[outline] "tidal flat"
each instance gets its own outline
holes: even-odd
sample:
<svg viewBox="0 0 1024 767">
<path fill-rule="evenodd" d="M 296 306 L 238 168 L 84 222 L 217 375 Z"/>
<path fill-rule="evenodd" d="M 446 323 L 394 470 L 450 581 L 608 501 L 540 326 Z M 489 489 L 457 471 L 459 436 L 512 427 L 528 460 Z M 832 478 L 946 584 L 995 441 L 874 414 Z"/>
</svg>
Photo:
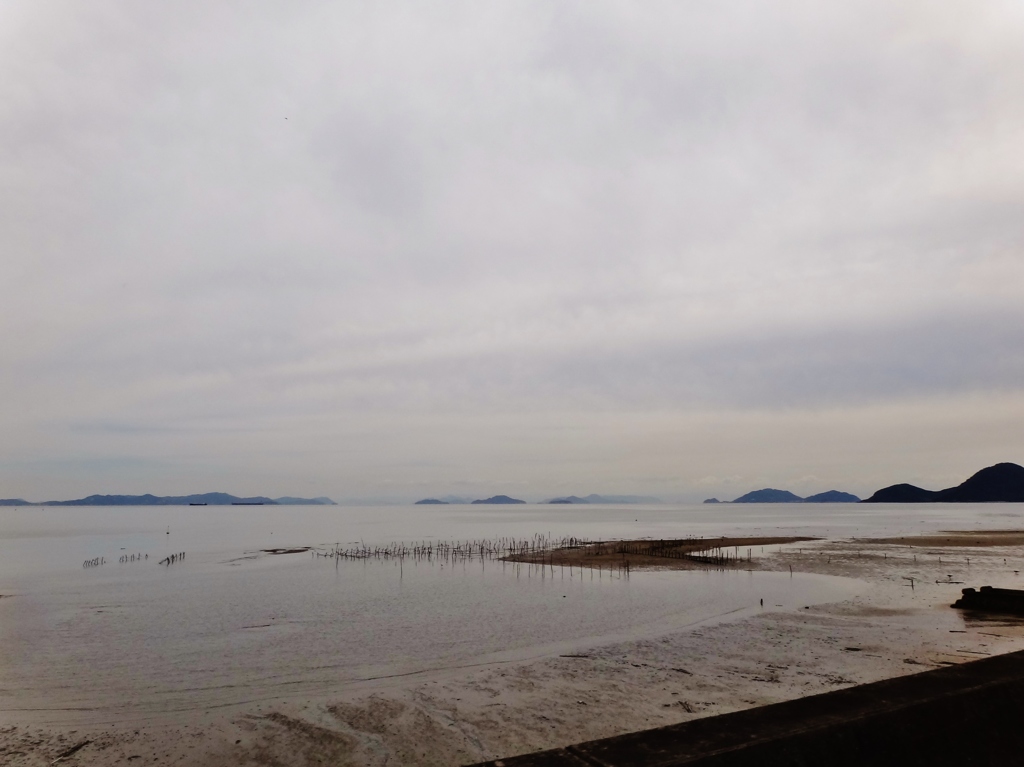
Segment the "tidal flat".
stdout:
<svg viewBox="0 0 1024 767">
<path fill-rule="evenodd" d="M 948 607 L 964 585 L 1018 586 L 1024 555 L 1020 537 L 985 535 L 983 546 L 966 543 L 975 531 L 1024 529 L 1017 506 L 828 509 L 811 520 L 801 508 L 709 509 L 695 507 L 481 510 L 362 509 L 152 510 L 19 510 L 0 525 L 0 755 L 6 765 L 45 765 L 77 746 L 67 763 L 294 764 L 450 764 L 469 763 L 769 703 L 1020 648 L 1023 631 L 1012 621 L 970 621 Z M 635 560 L 627 572 L 546 561 L 513 562 L 504 557 L 331 557 L 331 551 L 439 544 L 444 541 L 638 541 L 719 535 L 749 539 L 733 565 L 683 570 Z M 157 565 L 171 550 L 187 554 L 172 565 Z M 817 538 L 758 544 L 753 538 Z M 98 555 L 106 564 L 82 567 Z M 927 546 L 907 540 L 929 535 Z M 122 564 L 126 552 L 144 556 Z"/>
</svg>

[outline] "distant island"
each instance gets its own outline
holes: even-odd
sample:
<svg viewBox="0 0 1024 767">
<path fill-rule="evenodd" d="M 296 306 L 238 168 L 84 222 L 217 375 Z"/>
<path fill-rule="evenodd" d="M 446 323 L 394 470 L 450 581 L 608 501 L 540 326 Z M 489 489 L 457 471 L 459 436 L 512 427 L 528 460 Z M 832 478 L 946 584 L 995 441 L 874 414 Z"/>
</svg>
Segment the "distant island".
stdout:
<svg viewBox="0 0 1024 767">
<path fill-rule="evenodd" d="M 168 506 L 201 505 L 219 506 L 238 505 L 336 505 L 332 499 L 325 497 L 312 498 L 282 497 L 274 499 L 262 496 L 252 497 L 238 497 L 230 494 L 216 492 L 181 496 L 156 496 L 151 494 L 137 495 L 93 495 L 79 499 L 63 501 L 48 501 L 40 503 L 29 502 L 22 499 L 0 499 L 0 506 Z"/>
<path fill-rule="evenodd" d="M 648 496 L 620 495 L 606 495 L 591 494 L 585 497 L 581 497 L 573 495 L 551 499 L 545 502 L 551 504 L 653 504 L 661 503 L 660 499 Z"/>
<path fill-rule="evenodd" d="M 832 490 L 806 497 L 801 497 L 789 491 L 769 488 L 751 491 L 736 499 L 731 503 L 855 503 L 861 500 L 853 494 Z M 717 503 L 716 499 L 709 499 L 705 503 Z"/>
<path fill-rule="evenodd" d="M 906 483 L 894 485 L 881 489 L 863 502 L 867 503 L 899 503 L 954 502 L 966 503 L 983 502 L 1024 502 L 1024 467 L 1013 463 L 999 463 L 979 471 L 958 486 L 938 491 L 931 491 Z"/>
<path fill-rule="evenodd" d="M 735 499 L 732 503 L 799 503 L 803 501 L 803 498 L 789 491 L 769 488 L 759 490 L 751 491 Z"/>
<path fill-rule="evenodd" d="M 549 504 L 654 504 L 663 503 L 660 499 L 649 496 L 621 495 L 607 495 L 591 494 L 584 497 L 573 495 L 549 499 L 542 503 Z M 522 504 L 528 502 L 503 495 L 497 495 L 487 499 L 473 500 L 456 496 L 428 497 L 414 502 L 414 505 L 482 504 Z"/>
<path fill-rule="evenodd" d="M 722 502 L 719 499 L 715 498 L 708 498 L 710 499 L 706 499 L 702 502 L 705 504 L 717 504 Z"/>
<path fill-rule="evenodd" d="M 803 498 L 803 503 L 857 503 L 861 500 L 858 496 L 848 493 L 834 490 L 830 490 Z"/>
</svg>

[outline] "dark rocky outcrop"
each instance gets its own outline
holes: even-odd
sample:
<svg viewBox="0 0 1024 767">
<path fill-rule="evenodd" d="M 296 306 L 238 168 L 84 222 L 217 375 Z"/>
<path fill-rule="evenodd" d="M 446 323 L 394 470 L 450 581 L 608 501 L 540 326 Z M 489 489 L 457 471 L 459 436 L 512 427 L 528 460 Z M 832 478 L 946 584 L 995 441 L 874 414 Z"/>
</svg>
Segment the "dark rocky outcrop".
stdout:
<svg viewBox="0 0 1024 767">
<path fill-rule="evenodd" d="M 931 491 L 907 484 L 898 484 L 879 490 L 864 502 L 881 503 L 958 502 L 962 503 L 979 502 L 1024 502 L 1024 467 L 1013 463 L 1001 463 L 986 468 L 979 471 L 958 486 L 939 491 Z"/>
<path fill-rule="evenodd" d="M 952 607 L 971 611 L 1000 614 L 1024 615 L 1024 591 L 1012 589 L 994 588 L 990 586 L 982 586 L 978 591 L 973 588 L 962 589 L 962 597 L 954 603 Z"/>
<path fill-rule="evenodd" d="M 702 502 L 705 504 L 717 504 L 722 502 L 717 499 L 718 498 L 708 498 L 710 499 L 706 499 Z"/>
</svg>

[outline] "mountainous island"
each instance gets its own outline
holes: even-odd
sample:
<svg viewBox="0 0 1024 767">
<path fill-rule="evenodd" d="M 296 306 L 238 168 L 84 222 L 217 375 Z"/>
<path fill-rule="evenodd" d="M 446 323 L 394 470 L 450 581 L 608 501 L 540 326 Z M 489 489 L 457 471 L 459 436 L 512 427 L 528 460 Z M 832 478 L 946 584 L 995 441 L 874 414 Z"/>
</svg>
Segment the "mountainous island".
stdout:
<svg viewBox="0 0 1024 767">
<path fill-rule="evenodd" d="M 225 493 L 215 492 L 180 496 L 156 496 L 151 494 L 137 495 L 92 495 L 84 498 L 64 501 L 48 501 L 40 503 L 29 502 L 22 499 L 0 499 L 0 506 L 165 506 L 198 505 L 223 506 L 234 505 L 336 505 L 332 499 L 325 497 L 312 498 L 282 497 L 274 499 L 262 496 L 252 497 L 240 497 Z"/>
<path fill-rule="evenodd" d="M 769 488 L 759 490 L 751 491 L 735 499 L 732 503 L 799 503 L 803 501 L 801 497 L 789 491 Z"/>
<path fill-rule="evenodd" d="M 861 499 L 857 496 L 853 494 L 835 490 L 830 490 L 803 498 L 803 503 L 858 503 Z"/>
<path fill-rule="evenodd" d="M 431 498 L 425 498 L 415 502 L 414 505 L 449 505 L 448 501 Z"/>
<path fill-rule="evenodd" d="M 852 494 L 834 490 L 827 491 L 806 497 L 801 497 L 789 491 L 769 488 L 749 492 L 731 502 L 734 503 L 855 503 L 861 501 L 858 497 Z M 718 503 L 718 499 L 707 499 L 703 503 Z"/>
<path fill-rule="evenodd" d="M 1013 463 L 999 463 L 979 471 L 958 486 L 938 491 L 931 491 L 906 483 L 897 484 L 879 490 L 863 502 L 868 503 L 903 503 L 948 502 L 970 503 L 979 502 L 1024 502 L 1024 467 Z"/>
<path fill-rule="evenodd" d="M 496 495 L 486 499 L 474 500 L 470 503 L 474 505 L 488 505 L 511 504 L 525 504 L 525 501 L 518 499 L 512 498 L 506 495 Z"/>
</svg>

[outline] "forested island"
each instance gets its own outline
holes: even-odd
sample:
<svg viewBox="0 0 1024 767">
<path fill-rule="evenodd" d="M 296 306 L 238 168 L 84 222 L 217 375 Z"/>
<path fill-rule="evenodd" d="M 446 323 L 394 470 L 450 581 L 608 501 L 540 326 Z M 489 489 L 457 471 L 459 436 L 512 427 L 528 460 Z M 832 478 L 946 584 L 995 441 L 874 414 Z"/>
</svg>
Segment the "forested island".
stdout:
<svg viewBox="0 0 1024 767">
<path fill-rule="evenodd" d="M 1017 464 L 1006 462 L 983 468 L 959 485 L 939 491 L 931 491 L 906 483 L 896 484 L 879 490 L 863 502 L 873 503 L 976 502 L 1024 502 L 1024 467 Z"/>
</svg>

